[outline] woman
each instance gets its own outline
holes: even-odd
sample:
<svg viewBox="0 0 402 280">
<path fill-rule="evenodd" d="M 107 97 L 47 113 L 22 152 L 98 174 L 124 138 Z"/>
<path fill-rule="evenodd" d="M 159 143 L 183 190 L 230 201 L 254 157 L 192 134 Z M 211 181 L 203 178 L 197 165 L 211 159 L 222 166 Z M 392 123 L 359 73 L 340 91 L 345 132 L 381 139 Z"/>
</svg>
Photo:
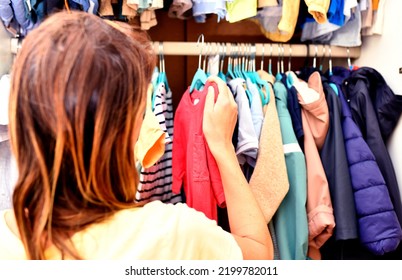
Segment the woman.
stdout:
<svg viewBox="0 0 402 280">
<path fill-rule="evenodd" d="M 272 242 L 263 216 L 239 167 L 231 141 L 237 114 L 236 105 L 230 93 L 223 86 L 215 104 L 213 88 L 209 89 L 204 115 L 205 136 L 219 167 L 224 187 L 231 231 L 226 232 L 202 214 L 184 204 L 170 205 L 155 201 L 142 206 L 134 203 L 138 176 L 135 170 L 134 144 L 138 137 L 145 107 L 147 89 L 154 67 L 154 56 L 144 38 L 133 31 L 131 35 L 93 15 L 79 12 L 63 13 L 51 16 L 27 36 L 14 64 L 10 97 L 10 130 L 12 145 L 19 171 L 19 176 L 13 196 L 13 211 L 0 212 L 0 259 L 257 259 L 271 259 L 273 255 Z"/>
</svg>

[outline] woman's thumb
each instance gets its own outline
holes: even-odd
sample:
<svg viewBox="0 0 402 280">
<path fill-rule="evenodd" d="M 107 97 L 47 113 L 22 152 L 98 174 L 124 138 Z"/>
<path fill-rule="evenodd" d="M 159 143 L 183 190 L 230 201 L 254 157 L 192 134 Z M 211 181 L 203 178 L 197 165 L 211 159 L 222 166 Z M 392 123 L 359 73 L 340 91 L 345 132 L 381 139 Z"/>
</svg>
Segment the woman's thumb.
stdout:
<svg viewBox="0 0 402 280">
<path fill-rule="evenodd" d="M 209 86 L 206 98 L 204 111 L 213 111 L 214 103 L 214 96 L 215 96 L 214 92 L 214 88 L 211 86 Z"/>
</svg>

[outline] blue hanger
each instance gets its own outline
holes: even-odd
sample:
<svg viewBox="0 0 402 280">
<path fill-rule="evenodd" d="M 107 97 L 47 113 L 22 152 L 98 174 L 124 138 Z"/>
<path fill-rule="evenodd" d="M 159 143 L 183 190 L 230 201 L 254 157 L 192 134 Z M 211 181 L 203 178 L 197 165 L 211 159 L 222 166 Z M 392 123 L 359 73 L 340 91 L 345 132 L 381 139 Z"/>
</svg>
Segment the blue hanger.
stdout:
<svg viewBox="0 0 402 280">
<path fill-rule="evenodd" d="M 270 45 L 270 56 L 268 66 L 268 72 L 270 75 L 274 75 L 272 73 L 272 56 L 273 48 L 271 43 Z"/>
<path fill-rule="evenodd" d="M 250 78 L 246 68 L 247 66 L 248 57 L 246 60 L 246 51 L 245 51 L 242 56 L 241 59 L 241 63 L 239 63 L 239 72 L 240 78 L 244 79 L 246 82 L 248 78 L 249 79 L 251 80 L 251 78 Z M 249 101 L 249 105 L 250 107 L 253 99 L 253 98 L 252 94 L 246 83 L 245 84 L 245 91 Z"/>
<path fill-rule="evenodd" d="M 156 95 L 157 88 L 160 83 L 163 83 L 165 86 L 166 92 L 170 91 L 169 87 L 165 69 L 165 63 L 163 51 L 163 43 L 159 41 L 159 68 L 155 66 L 154 72 L 158 72 L 159 71 L 158 75 L 156 79 L 152 81 L 153 87 L 153 92 L 151 101 L 152 107 L 153 108 L 154 108 Z"/>
<path fill-rule="evenodd" d="M 331 46 L 329 46 L 329 68 L 328 73 L 329 77 L 333 75 L 332 66 L 332 55 Z M 336 94 L 338 96 L 339 96 L 339 92 L 338 88 L 335 84 L 331 82 L 330 84 L 329 82 L 329 84 Z"/>
<path fill-rule="evenodd" d="M 321 58 L 319 69 L 319 71 L 321 71 L 322 73 L 323 67 L 323 63 L 325 59 L 325 55 L 326 49 L 324 44 L 323 49 L 323 54 Z"/>
<path fill-rule="evenodd" d="M 253 83 L 257 85 L 257 88 L 259 92 L 263 106 L 268 104 L 270 99 L 268 92 L 269 89 L 268 82 L 262 79 L 256 71 L 255 62 L 256 51 L 256 47 L 254 45 L 253 47 L 253 51 L 251 57 L 251 70 L 249 74 Z M 263 69 L 263 65 L 264 47 L 263 49 L 263 53 L 261 63 L 261 70 Z M 265 95 L 262 90 L 263 86 L 266 90 L 267 94 Z"/>
<path fill-rule="evenodd" d="M 283 69 L 283 62 L 281 58 L 281 53 L 282 49 L 281 48 L 281 44 L 279 44 L 278 47 L 278 51 L 277 68 L 277 73 L 275 77 L 276 80 L 281 80 L 282 78 L 282 73 L 285 71 L 281 70 L 283 71 L 280 70 Z M 281 67 L 282 65 L 282 69 Z"/>
<path fill-rule="evenodd" d="M 165 85 L 166 91 L 169 91 L 169 87 L 167 77 L 165 68 L 165 64 L 163 48 L 163 44 L 161 41 L 159 45 L 160 51 L 160 62 L 161 60 L 160 67 L 161 70 L 158 77 L 158 81 L 159 83 L 163 82 Z"/>
<path fill-rule="evenodd" d="M 233 44 L 231 44 L 229 53 L 227 69 L 226 76 L 225 74 L 226 80 L 230 79 L 234 79 L 233 66 Z"/>
<path fill-rule="evenodd" d="M 218 77 L 222 79 L 224 82 L 228 82 L 227 81 L 225 74 L 223 73 L 224 57 L 225 59 L 226 49 L 226 45 L 223 44 L 222 49 L 223 47 L 223 51 L 221 52 L 220 53 L 220 69 L 218 73 Z M 220 45 L 219 43 L 219 47 L 221 47 Z"/>
<path fill-rule="evenodd" d="M 201 62 L 204 45 L 204 36 L 202 33 L 198 38 L 197 43 L 197 47 L 199 44 L 201 39 L 202 41 L 201 50 L 199 56 L 199 61 L 198 68 L 193 78 L 192 82 L 190 86 L 189 92 L 192 93 L 194 89 L 199 90 L 201 90 L 204 86 L 207 80 L 207 76 L 205 72 L 201 67 Z"/>
<path fill-rule="evenodd" d="M 329 76 L 332 76 L 333 75 L 332 66 L 332 53 L 331 46 L 329 46 L 329 71 L 328 69 Z"/>
<path fill-rule="evenodd" d="M 348 58 L 347 59 L 348 63 L 348 67 L 351 72 L 353 69 L 353 65 L 351 64 L 350 51 L 348 46 L 347 51 Z"/>
<path fill-rule="evenodd" d="M 233 62 L 234 70 L 234 74 L 236 78 L 243 78 L 241 73 L 240 72 L 240 68 L 239 55 L 238 48 L 240 48 L 236 45 L 235 47 L 236 49 Z"/>
</svg>

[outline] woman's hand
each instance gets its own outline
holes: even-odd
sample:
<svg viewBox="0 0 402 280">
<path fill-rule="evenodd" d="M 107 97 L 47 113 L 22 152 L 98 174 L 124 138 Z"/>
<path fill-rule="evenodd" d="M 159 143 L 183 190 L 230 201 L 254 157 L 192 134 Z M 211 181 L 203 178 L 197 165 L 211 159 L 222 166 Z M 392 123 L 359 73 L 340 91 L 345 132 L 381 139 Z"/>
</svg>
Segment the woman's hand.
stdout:
<svg viewBox="0 0 402 280">
<path fill-rule="evenodd" d="M 219 93 L 214 103 L 215 92 L 213 87 L 209 87 L 204 110 L 203 131 L 210 150 L 216 160 L 220 173 L 224 190 L 230 228 L 231 232 L 242 251 L 243 259 L 273 259 L 273 244 L 265 219 L 261 210 L 240 167 L 232 142 L 233 131 L 237 120 L 237 105 L 230 90 L 222 80 L 216 77 L 208 78 L 218 85 Z"/>
<path fill-rule="evenodd" d="M 219 156 L 223 152 L 228 150 L 228 148 L 233 149 L 232 138 L 233 133 L 237 120 L 237 106 L 232 93 L 225 83 L 220 79 L 216 77 L 211 77 L 207 80 L 215 82 L 218 86 L 219 92 L 215 103 L 215 94 L 213 86 L 209 86 L 204 109 L 203 126 L 203 132 L 210 150 L 215 157 Z"/>
</svg>

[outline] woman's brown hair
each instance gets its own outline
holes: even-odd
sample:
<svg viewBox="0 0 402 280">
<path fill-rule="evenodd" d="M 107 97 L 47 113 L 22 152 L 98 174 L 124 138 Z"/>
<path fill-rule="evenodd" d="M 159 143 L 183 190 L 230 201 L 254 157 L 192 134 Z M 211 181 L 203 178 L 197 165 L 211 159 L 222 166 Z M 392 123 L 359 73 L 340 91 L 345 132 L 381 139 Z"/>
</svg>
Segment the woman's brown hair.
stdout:
<svg viewBox="0 0 402 280">
<path fill-rule="evenodd" d="M 20 235 L 29 259 L 46 259 L 45 250 L 50 243 L 55 246 L 68 258 L 80 258 L 69 240 L 71 235 L 94 223 L 103 221 L 119 210 L 137 206 L 134 202 L 138 177 L 136 170 L 134 155 L 135 134 L 142 119 L 148 85 L 151 79 L 155 61 L 146 38 L 135 34 L 128 36 L 96 16 L 82 12 L 60 12 L 49 17 L 27 36 L 13 66 L 10 100 L 10 127 L 12 146 L 19 172 L 19 176 L 13 195 L 13 206 Z"/>
</svg>

